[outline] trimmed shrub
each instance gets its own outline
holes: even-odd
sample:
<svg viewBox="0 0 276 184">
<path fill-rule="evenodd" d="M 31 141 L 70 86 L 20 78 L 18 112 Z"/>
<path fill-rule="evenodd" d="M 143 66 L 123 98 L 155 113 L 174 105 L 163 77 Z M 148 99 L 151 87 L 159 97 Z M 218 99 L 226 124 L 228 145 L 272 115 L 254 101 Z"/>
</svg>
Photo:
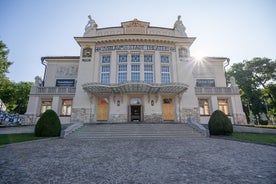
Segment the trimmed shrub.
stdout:
<svg viewBox="0 0 276 184">
<path fill-rule="evenodd" d="M 230 120 L 222 111 L 218 110 L 217 110 L 213 112 L 209 120 L 208 125 L 209 131 L 211 136 L 212 135 L 231 135 L 233 132 L 233 126 Z"/>
<path fill-rule="evenodd" d="M 35 127 L 35 136 L 40 137 L 53 137 L 60 136 L 61 129 L 61 125 L 60 120 L 58 116 L 55 111 L 52 110 L 48 110 L 44 112 L 39 119 Z"/>
</svg>

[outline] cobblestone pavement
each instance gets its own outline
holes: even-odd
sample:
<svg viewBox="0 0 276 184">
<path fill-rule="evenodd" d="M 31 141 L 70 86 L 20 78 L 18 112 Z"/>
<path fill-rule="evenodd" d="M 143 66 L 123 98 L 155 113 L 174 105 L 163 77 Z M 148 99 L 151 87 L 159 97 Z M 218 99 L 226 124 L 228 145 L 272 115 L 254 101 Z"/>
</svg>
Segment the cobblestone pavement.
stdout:
<svg viewBox="0 0 276 184">
<path fill-rule="evenodd" d="M 205 183 L 220 184 L 224 183 L 228 184 L 237 183 L 276 184 L 276 147 L 264 145 L 211 138 L 191 138 L 179 139 L 175 138 L 127 139 L 102 139 L 96 140 L 66 139 L 56 138 L 8 145 L 0 147 L 0 183 L 11 183 L 30 184 L 49 183 L 54 184 L 73 183 L 77 184 L 98 183 L 176 183 Z"/>
</svg>

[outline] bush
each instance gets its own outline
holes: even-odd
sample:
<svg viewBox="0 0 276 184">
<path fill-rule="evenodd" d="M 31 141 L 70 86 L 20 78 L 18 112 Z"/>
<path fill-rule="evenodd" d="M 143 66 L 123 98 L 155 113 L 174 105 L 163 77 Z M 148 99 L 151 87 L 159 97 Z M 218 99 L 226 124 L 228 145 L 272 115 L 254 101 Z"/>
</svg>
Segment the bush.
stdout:
<svg viewBox="0 0 276 184">
<path fill-rule="evenodd" d="M 217 110 L 213 112 L 209 120 L 208 125 L 209 131 L 211 136 L 212 135 L 231 135 L 233 132 L 233 128 L 232 124 L 230 120 L 222 111 L 218 110 Z"/>
<path fill-rule="evenodd" d="M 48 110 L 42 114 L 37 123 L 35 127 L 35 136 L 40 137 L 51 137 L 60 136 L 61 126 L 61 124 L 58 116 L 55 111 L 51 110 Z"/>
</svg>

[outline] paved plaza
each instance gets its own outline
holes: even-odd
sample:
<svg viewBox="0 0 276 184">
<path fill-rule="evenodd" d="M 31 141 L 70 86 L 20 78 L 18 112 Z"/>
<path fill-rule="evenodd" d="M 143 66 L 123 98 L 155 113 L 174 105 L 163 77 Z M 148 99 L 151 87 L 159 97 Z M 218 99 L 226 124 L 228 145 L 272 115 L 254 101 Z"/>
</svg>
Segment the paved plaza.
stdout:
<svg viewBox="0 0 276 184">
<path fill-rule="evenodd" d="M 30 184 L 49 183 L 53 184 L 72 183 L 78 184 L 97 183 L 188 183 L 237 183 L 276 184 L 276 147 L 272 146 L 241 142 L 220 139 L 200 137 L 192 138 L 136 138 L 94 139 L 83 139 L 68 135 L 70 136 L 64 139 L 60 138 L 48 139 L 2 146 L 0 148 L 0 183 L 11 183 Z"/>
</svg>

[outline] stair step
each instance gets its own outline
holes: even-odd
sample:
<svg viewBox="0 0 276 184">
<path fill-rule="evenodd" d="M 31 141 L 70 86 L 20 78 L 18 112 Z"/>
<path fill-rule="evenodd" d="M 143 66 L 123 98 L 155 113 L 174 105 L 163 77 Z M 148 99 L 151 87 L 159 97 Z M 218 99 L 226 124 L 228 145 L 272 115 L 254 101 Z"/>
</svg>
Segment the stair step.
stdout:
<svg viewBox="0 0 276 184">
<path fill-rule="evenodd" d="M 185 138 L 189 138 L 204 137 L 186 124 L 94 124 L 92 125 L 85 125 L 67 137 L 69 138 L 73 138 L 93 140 L 94 139 L 102 139 L 123 138 Z"/>
</svg>

